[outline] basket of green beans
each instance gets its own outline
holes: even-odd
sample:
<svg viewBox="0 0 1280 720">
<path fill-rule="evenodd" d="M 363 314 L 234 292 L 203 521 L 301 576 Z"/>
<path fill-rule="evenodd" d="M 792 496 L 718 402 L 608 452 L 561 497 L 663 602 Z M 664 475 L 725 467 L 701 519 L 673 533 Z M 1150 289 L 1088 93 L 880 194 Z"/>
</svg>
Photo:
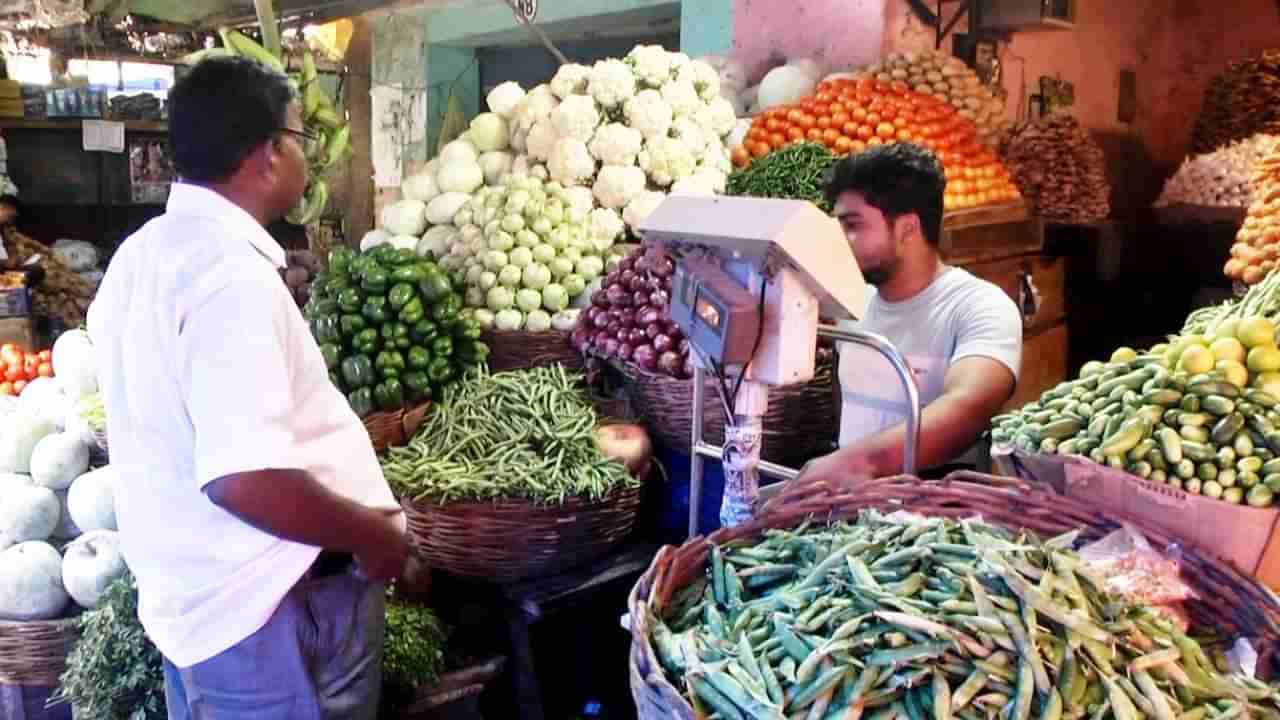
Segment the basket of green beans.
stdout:
<svg viewBox="0 0 1280 720">
<path fill-rule="evenodd" d="M 408 444 L 390 449 L 381 457 L 384 474 L 404 508 L 416 545 L 429 566 L 460 575 L 509 582 L 553 573 L 597 558 L 631 533 L 640 504 L 641 483 L 622 463 L 606 457 L 597 443 L 598 418 L 580 375 L 557 365 L 498 373 L 478 368 L 448 388 Z"/>
<path fill-rule="evenodd" d="M 1041 720 L 1102 719 L 1211 720 L 1236 717 L 1280 718 L 1277 688 L 1254 679 L 1226 673 L 1210 658 L 1238 636 L 1249 637 L 1263 658 L 1275 651 L 1280 605 L 1273 594 L 1218 560 L 1183 546 L 1182 576 L 1199 595 L 1187 608 L 1194 623 L 1189 635 L 1163 614 L 1142 603 L 1111 596 L 1073 550 L 1129 522 L 1159 548 L 1175 541 L 1162 531 L 1016 482 L 961 472 L 939 483 L 904 477 L 868 480 L 852 488 L 813 482 L 782 493 L 752 523 L 661 550 L 630 596 L 632 691 L 641 719 L 871 718 L 875 720 Z"/>
</svg>

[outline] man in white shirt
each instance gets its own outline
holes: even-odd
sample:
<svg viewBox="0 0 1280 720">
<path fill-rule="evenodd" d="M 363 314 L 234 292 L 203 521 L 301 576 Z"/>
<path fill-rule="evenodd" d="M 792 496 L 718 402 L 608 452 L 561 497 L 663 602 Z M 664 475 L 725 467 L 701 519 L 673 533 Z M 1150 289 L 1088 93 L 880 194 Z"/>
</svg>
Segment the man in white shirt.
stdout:
<svg viewBox="0 0 1280 720">
<path fill-rule="evenodd" d="M 114 491 L 124 557 L 138 580 L 141 623 L 164 656 L 169 718 L 305 719 L 377 717 L 385 583 L 400 574 L 408 554 L 403 518 L 381 472 L 364 427 L 329 380 L 322 356 L 280 275 L 286 254 L 263 228 L 289 211 L 302 196 L 307 174 L 300 106 L 286 76 L 244 59 L 216 59 L 197 64 L 170 92 L 170 134 L 174 163 L 183 180 L 172 187 L 166 213 L 128 238 L 113 258 L 89 315 L 112 444 L 112 460 L 122 479 Z"/>
<path fill-rule="evenodd" d="M 916 468 L 928 468 L 952 462 L 972 446 L 1014 390 L 1021 360 L 1022 322 L 1016 306 L 1000 288 L 944 263 L 938 252 L 946 180 L 941 167 L 929 150 L 903 143 L 877 147 L 842 160 L 835 167 L 826 191 L 866 279 L 875 289 L 864 319 L 848 326 L 885 336 L 906 358 L 915 376 L 924 410 Z M 801 479 L 835 478 L 842 481 L 902 472 L 907 405 L 898 377 L 878 354 L 860 346 L 841 344 L 839 355 L 841 422 L 839 451 L 809 463 Z"/>
</svg>

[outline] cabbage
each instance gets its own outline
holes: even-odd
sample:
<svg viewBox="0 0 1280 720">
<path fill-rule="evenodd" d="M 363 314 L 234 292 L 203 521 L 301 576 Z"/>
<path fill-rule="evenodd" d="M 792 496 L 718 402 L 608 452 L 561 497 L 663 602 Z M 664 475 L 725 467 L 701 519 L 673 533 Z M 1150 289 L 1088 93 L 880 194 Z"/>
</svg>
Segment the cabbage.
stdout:
<svg viewBox="0 0 1280 720">
<path fill-rule="evenodd" d="M 515 299 L 510 289 L 502 285 L 497 285 L 488 290 L 485 297 L 488 309 L 497 312 L 510 309 Z"/>
<path fill-rule="evenodd" d="M 509 258 L 505 252 L 495 250 L 491 250 L 485 253 L 483 260 L 485 267 L 492 271 L 498 271 L 509 263 Z"/>
<path fill-rule="evenodd" d="M 548 263 L 548 267 L 554 279 L 560 279 L 572 273 L 574 269 L 574 263 L 570 260 L 564 257 L 555 257 Z"/>
<path fill-rule="evenodd" d="M 477 161 L 459 162 L 442 164 L 437 180 L 440 190 L 447 192 L 469 193 L 479 188 L 484 182 L 484 173 Z"/>
<path fill-rule="evenodd" d="M 402 194 L 405 199 L 419 201 L 425 203 L 429 202 L 442 192 L 436 182 L 435 173 L 420 172 L 405 180 L 402 184 L 401 189 Z"/>
<path fill-rule="evenodd" d="M 416 254 L 423 257 L 442 258 L 448 251 L 449 245 L 454 237 L 458 232 L 453 228 L 446 225 L 438 225 L 427 230 L 416 247 Z"/>
<path fill-rule="evenodd" d="M 520 311 L 512 309 L 506 309 L 497 313 L 495 320 L 495 325 L 496 329 L 506 331 L 520 330 L 524 320 L 524 317 Z"/>
<path fill-rule="evenodd" d="M 506 286 L 514 288 L 520 284 L 522 279 L 522 272 L 520 268 L 514 265 L 505 265 L 498 274 L 498 282 Z"/>
<path fill-rule="evenodd" d="M 482 329 L 489 329 L 493 327 L 496 318 L 494 313 L 486 308 L 476 308 L 473 313 L 472 316 Z"/>
<path fill-rule="evenodd" d="M 520 310 L 527 313 L 540 308 L 542 303 L 542 297 L 539 291 L 526 288 L 518 291 L 515 297 L 515 301 Z"/>
<path fill-rule="evenodd" d="M 547 312 L 539 309 L 536 309 L 529 312 L 525 319 L 525 329 L 531 332 L 544 332 L 552 329 L 552 318 Z"/>
<path fill-rule="evenodd" d="M 548 310 L 557 313 L 566 309 L 569 303 L 569 294 L 567 290 L 562 284 L 552 283 L 545 286 L 542 290 L 542 305 Z"/>
<path fill-rule="evenodd" d="M 567 275 L 562 279 L 561 283 L 570 297 L 577 297 L 582 296 L 587 285 L 586 279 L 577 273 Z"/>
<path fill-rule="evenodd" d="M 52 366 L 59 383 L 68 397 L 75 401 L 98 390 L 94 347 L 87 332 L 80 330 L 70 330 L 59 336 L 52 349 Z"/>
<path fill-rule="evenodd" d="M 428 220 L 427 211 L 427 204 L 418 200 L 402 200 L 391 204 L 384 208 L 381 214 L 381 225 L 392 235 L 407 235 L 420 236 L 426 229 Z"/>
<path fill-rule="evenodd" d="M 551 321 L 553 329 L 565 332 L 571 332 L 576 326 L 580 312 L 581 311 L 574 309 L 557 312 L 552 316 Z M 546 291 L 544 288 L 544 305 L 545 307 Z"/>
<path fill-rule="evenodd" d="M 513 249 L 510 255 L 510 263 L 518 267 L 522 268 L 533 262 L 533 257 L 531 249 L 527 247 L 521 246 Z"/>
<path fill-rule="evenodd" d="M 512 213 L 507 215 L 502 219 L 501 224 L 502 229 L 510 233 L 514 233 L 524 229 L 525 225 L 524 218 L 519 214 Z"/>
<path fill-rule="evenodd" d="M 478 162 L 478 150 L 472 143 L 462 139 L 458 139 L 446 144 L 439 154 L 439 167 L 441 171 L 446 166 L 453 163 L 469 162 L 474 164 Z"/>
<path fill-rule="evenodd" d="M 535 290 L 540 290 L 548 284 L 552 278 L 551 272 L 546 265 L 535 262 L 529 264 L 524 267 L 523 272 L 522 282 L 525 287 Z"/>
<path fill-rule="evenodd" d="M 604 263 L 602 259 L 597 256 L 591 255 L 584 255 L 576 264 L 577 273 L 581 275 L 585 280 L 590 281 L 595 279 L 600 276 L 604 268 Z"/>
<path fill-rule="evenodd" d="M 427 204 L 425 213 L 426 221 L 433 225 L 446 225 L 452 223 L 459 210 L 469 201 L 470 197 L 466 192 L 444 192 Z"/>
<path fill-rule="evenodd" d="M 498 283 L 498 275 L 491 271 L 482 270 L 474 282 L 478 287 L 482 290 L 487 291 L 493 287 Z"/>
<path fill-rule="evenodd" d="M 550 245 L 545 243 L 535 246 L 532 250 L 533 259 L 537 262 L 546 264 L 556 257 L 556 249 Z"/>
<path fill-rule="evenodd" d="M 7 419 L 5 427 L 0 430 L 0 472 L 28 474 L 30 470 L 32 454 L 37 443 L 46 437 L 56 432 L 56 427 L 45 419 L 20 412 Z"/>
<path fill-rule="evenodd" d="M 489 112 L 477 115 L 470 124 L 471 138 L 477 150 L 483 152 L 504 150 L 508 145 L 509 130 L 506 121 L 496 113 Z"/>
<path fill-rule="evenodd" d="M 478 162 L 483 172 L 486 184 L 491 186 L 498 185 L 501 180 L 511 169 L 514 160 L 510 153 L 501 151 L 484 152 L 480 157 Z"/>
<path fill-rule="evenodd" d="M 508 232 L 500 230 L 487 236 L 487 247 L 492 250 L 507 252 L 511 250 L 515 245 L 515 237 Z"/>
</svg>

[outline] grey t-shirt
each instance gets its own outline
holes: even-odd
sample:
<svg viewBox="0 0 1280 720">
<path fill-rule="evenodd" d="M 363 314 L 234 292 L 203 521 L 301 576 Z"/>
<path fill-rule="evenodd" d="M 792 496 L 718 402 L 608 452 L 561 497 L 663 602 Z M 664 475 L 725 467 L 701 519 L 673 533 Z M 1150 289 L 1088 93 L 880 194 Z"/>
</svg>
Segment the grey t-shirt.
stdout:
<svg viewBox="0 0 1280 720">
<path fill-rule="evenodd" d="M 1023 321 L 1015 304 L 998 286 L 976 277 L 961 268 L 950 267 L 937 277 L 925 290 L 904 302 L 888 302 L 873 293 L 863 321 L 845 321 L 844 325 L 884 336 L 906 357 L 918 385 L 922 407 L 942 395 L 945 374 L 953 363 L 964 357 L 985 356 L 1006 365 L 1017 376 L 1020 369 Z M 842 406 L 841 411 L 840 446 L 846 446 L 906 421 L 907 415 L 906 397 L 899 378 L 885 359 L 873 350 L 861 346 L 841 342 L 839 361 Z"/>
</svg>

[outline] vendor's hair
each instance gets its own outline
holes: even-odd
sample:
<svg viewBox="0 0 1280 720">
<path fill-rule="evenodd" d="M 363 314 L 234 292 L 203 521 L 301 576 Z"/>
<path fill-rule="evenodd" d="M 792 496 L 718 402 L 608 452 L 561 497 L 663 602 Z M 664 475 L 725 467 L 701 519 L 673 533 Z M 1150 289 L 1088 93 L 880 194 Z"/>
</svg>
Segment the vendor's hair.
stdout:
<svg viewBox="0 0 1280 720">
<path fill-rule="evenodd" d="M 944 208 L 945 174 L 935 155 L 925 148 L 909 143 L 894 143 L 873 147 L 860 153 L 850 155 L 836 163 L 830 171 L 824 192 L 828 201 L 833 205 L 841 194 L 852 191 L 862 195 L 866 203 L 879 210 L 891 221 L 901 216 L 914 213 L 919 217 L 923 234 L 928 242 L 936 247 L 940 240 L 941 225 Z"/>
<path fill-rule="evenodd" d="M 195 183 L 224 181 L 233 175 L 247 157 L 263 143 L 272 140 L 286 125 L 288 107 L 296 93 L 285 75 L 251 59 L 231 57 L 206 59 L 197 64 L 177 82 L 169 94 L 169 133 L 174 167 L 181 178 Z"/>
</svg>

